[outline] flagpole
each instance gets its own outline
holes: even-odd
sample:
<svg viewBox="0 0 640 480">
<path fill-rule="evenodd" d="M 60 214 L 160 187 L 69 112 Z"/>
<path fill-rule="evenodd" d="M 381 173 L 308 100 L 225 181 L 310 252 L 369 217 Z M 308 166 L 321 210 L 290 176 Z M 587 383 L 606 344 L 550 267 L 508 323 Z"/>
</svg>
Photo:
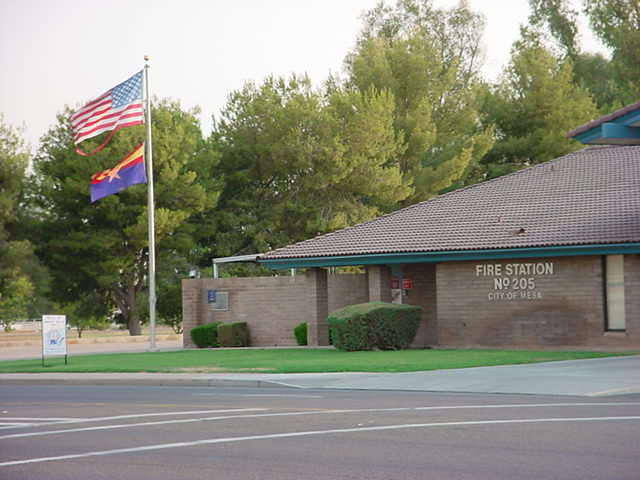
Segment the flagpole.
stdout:
<svg viewBox="0 0 640 480">
<path fill-rule="evenodd" d="M 155 262 L 155 232 L 154 193 L 152 147 L 151 116 L 151 108 L 149 88 L 149 67 L 148 63 L 149 58 L 145 54 L 144 61 L 145 59 L 144 73 L 146 97 L 145 107 L 146 141 L 146 150 L 145 161 L 147 168 L 148 194 L 148 215 L 149 259 L 148 285 L 149 287 L 149 309 L 150 331 L 149 347 L 152 351 L 156 349 L 155 326 L 156 328 L 156 307 Z"/>
</svg>

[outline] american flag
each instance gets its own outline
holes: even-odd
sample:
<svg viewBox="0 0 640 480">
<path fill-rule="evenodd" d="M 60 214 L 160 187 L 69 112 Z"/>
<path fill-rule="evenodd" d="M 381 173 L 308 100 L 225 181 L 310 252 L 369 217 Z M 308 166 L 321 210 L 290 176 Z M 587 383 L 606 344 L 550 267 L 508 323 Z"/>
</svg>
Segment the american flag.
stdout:
<svg viewBox="0 0 640 480">
<path fill-rule="evenodd" d="M 128 126 L 144 124 L 144 114 L 142 100 L 142 86 L 143 72 L 141 71 L 131 77 L 87 104 L 71 116 L 71 122 L 74 135 L 74 141 L 76 145 L 85 140 L 111 130 L 115 131 Z"/>
</svg>

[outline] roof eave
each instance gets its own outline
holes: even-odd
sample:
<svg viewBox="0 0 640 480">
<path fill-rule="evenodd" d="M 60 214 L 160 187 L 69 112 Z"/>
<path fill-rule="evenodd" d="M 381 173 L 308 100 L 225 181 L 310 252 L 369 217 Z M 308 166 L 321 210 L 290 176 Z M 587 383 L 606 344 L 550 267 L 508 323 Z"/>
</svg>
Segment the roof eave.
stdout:
<svg viewBox="0 0 640 480">
<path fill-rule="evenodd" d="M 500 249 L 468 250 L 425 252 L 412 252 L 325 256 L 269 259 L 265 258 L 256 260 L 261 264 L 273 269 L 349 266 L 358 265 L 386 264 L 431 263 L 455 261 L 512 259 L 525 258 L 593 255 L 640 254 L 640 242 L 632 243 L 608 244 L 574 245 Z"/>
<path fill-rule="evenodd" d="M 586 131 L 573 135 L 574 138 L 584 144 L 597 145 L 636 145 L 640 144 L 640 129 L 614 123 L 603 123 Z"/>
</svg>

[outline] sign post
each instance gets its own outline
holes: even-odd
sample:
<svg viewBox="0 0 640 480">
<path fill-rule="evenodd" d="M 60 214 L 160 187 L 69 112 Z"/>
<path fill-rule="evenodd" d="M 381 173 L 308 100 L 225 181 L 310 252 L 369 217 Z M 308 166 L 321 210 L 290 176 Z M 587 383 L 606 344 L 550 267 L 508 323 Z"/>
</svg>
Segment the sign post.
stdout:
<svg viewBox="0 0 640 480">
<path fill-rule="evenodd" d="M 45 367 L 45 356 L 55 356 L 64 355 L 65 359 L 65 366 L 68 362 L 66 315 L 43 315 L 42 320 L 42 366 Z"/>
</svg>

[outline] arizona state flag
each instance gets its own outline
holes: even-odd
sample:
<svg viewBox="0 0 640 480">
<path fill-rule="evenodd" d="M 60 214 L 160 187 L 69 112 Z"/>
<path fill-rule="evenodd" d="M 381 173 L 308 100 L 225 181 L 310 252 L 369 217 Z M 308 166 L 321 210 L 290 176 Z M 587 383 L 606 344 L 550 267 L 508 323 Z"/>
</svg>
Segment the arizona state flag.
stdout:
<svg viewBox="0 0 640 480">
<path fill-rule="evenodd" d="M 92 203 L 102 198 L 119 192 L 134 184 L 147 183 L 144 160 L 144 142 L 140 144 L 113 168 L 97 173 L 92 176 L 90 190 Z"/>
</svg>

